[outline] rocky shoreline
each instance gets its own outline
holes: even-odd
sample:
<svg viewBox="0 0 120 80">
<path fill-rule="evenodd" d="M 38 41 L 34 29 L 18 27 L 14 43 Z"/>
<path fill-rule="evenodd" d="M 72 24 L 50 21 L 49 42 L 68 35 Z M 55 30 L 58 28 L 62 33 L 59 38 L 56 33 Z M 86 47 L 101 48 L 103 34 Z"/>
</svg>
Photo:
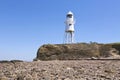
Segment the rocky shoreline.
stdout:
<svg viewBox="0 0 120 80">
<path fill-rule="evenodd" d="M 120 43 L 111 44 L 107 44 L 89 43 L 79 43 L 77 44 L 52 44 L 42 45 L 38 50 L 36 58 L 31 62 L 22 61 L 22 60 L 0 61 L 0 80 L 120 80 Z"/>
<path fill-rule="evenodd" d="M 24 62 L 0 62 L 0 80 L 119 80 L 120 78 L 120 60 L 54 60 L 50 61 L 42 61 Z"/>
</svg>

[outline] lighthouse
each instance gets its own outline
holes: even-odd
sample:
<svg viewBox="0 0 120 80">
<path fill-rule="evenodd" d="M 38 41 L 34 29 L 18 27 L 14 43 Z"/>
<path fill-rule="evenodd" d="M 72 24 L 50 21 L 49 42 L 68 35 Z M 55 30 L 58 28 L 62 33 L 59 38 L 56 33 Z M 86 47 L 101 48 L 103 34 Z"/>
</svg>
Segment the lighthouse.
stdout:
<svg viewBox="0 0 120 80">
<path fill-rule="evenodd" d="M 66 25 L 65 28 L 65 43 L 69 44 L 74 43 L 74 31 L 75 33 L 74 27 L 75 21 L 74 20 L 74 16 L 72 12 L 70 11 L 69 11 L 66 16 L 65 25 Z"/>
</svg>

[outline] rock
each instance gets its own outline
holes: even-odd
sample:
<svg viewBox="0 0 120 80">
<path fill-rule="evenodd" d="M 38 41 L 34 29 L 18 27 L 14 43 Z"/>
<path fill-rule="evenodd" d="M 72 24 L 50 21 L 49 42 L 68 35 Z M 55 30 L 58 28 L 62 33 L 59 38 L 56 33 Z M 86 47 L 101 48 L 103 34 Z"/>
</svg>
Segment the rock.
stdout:
<svg viewBox="0 0 120 80">
<path fill-rule="evenodd" d="M 8 78 L 4 77 L 0 77 L 0 80 L 8 80 Z"/>
<path fill-rule="evenodd" d="M 75 60 L 86 59 L 90 58 L 92 59 L 103 58 L 101 57 L 105 58 L 117 55 L 119 55 L 119 51 L 118 49 L 117 51 L 118 47 L 117 45 L 117 49 L 113 47 L 116 45 L 112 46 L 114 44 L 104 44 L 90 43 L 91 44 L 85 43 L 79 43 L 77 44 L 53 44 L 55 45 L 51 44 L 47 44 L 42 46 L 38 49 L 37 56 L 34 60 Z M 119 46 L 120 48 L 120 45 Z"/>
<path fill-rule="evenodd" d="M 97 60 L 99 58 L 93 57 L 90 58 L 93 60 Z"/>
<path fill-rule="evenodd" d="M 28 80 L 33 80 L 32 76 L 30 74 L 26 74 L 25 78 L 23 79 Z"/>
<path fill-rule="evenodd" d="M 0 63 L 9 63 L 11 62 L 7 60 L 4 60 L 0 61 Z"/>
<path fill-rule="evenodd" d="M 11 60 L 10 62 L 14 63 L 17 62 L 24 62 L 21 60 Z"/>
<path fill-rule="evenodd" d="M 18 75 L 17 80 L 24 80 L 24 77 L 23 76 L 19 76 Z"/>
<path fill-rule="evenodd" d="M 1 77 L 0 75 L 0 80 L 97 80 L 95 79 L 100 80 L 119 80 L 120 76 L 120 64 L 119 60 L 96 60 L 67 60 L 63 61 L 55 60 L 56 61 L 52 60 L 54 61 L 44 61 L 24 62 L 14 64 L 16 65 L 15 67 L 13 63 L 1 63 L 2 67 L 0 67 L 0 71 Z M 13 76 L 10 75 L 12 74 Z"/>
<path fill-rule="evenodd" d="M 70 78 L 66 78 L 63 80 L 72 80 Z"/>
</svg>

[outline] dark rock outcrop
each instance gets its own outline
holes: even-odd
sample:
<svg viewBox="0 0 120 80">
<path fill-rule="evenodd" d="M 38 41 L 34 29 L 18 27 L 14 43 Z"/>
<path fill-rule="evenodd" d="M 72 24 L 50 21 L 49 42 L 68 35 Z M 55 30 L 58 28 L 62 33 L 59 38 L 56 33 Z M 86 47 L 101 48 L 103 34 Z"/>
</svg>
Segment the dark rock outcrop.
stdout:
<svg viewBox="0 0 120 80">
<path fill-rule="evenodd" d="M 38 50 L 36 59 L 33 60 L 73 60 L 86 59 L 90 59 L 92 57 L 99 58 L 97 59 L 103 58 L 107 58 L 111 57 L 109 58 L 116 57 L 117 55 L 117 59 L 119 57 L 120 45 L 110 44 L 105 44 L 91 43 L 87 44 L 89 43 L 80 43 L 76 44 L 56 44 L 52 45 L 54 44 L 49 44 L 41 46 Z"/>
</svg>

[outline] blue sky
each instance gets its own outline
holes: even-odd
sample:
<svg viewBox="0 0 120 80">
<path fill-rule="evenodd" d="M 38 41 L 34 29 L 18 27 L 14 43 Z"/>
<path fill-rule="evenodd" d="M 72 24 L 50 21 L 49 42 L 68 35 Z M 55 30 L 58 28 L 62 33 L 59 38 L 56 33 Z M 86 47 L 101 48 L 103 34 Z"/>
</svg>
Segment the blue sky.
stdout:
<svg viewBox="0 0 120 80">
<path fill-rule="evenodd" d="M 0 60 L 6 60 L 19 59 L 28 61 L 32 61 L 32 59 L 36 57 L 36 54 L 37 50 L 41 45 L 50 43 L 53 44 L 58 44 L 63 43 L 65 26 L 64 22 L 68 11 L 72 11 L 74 13 L 76 22 L 75 27 L 75 41 L 78 42 L 90 42 L 90 41 L 102 43 L 107 43 L 120 42 L 120 37 L 119 39 L 120 31 L 120 0 L 0 0 Z"/>
</svg>

